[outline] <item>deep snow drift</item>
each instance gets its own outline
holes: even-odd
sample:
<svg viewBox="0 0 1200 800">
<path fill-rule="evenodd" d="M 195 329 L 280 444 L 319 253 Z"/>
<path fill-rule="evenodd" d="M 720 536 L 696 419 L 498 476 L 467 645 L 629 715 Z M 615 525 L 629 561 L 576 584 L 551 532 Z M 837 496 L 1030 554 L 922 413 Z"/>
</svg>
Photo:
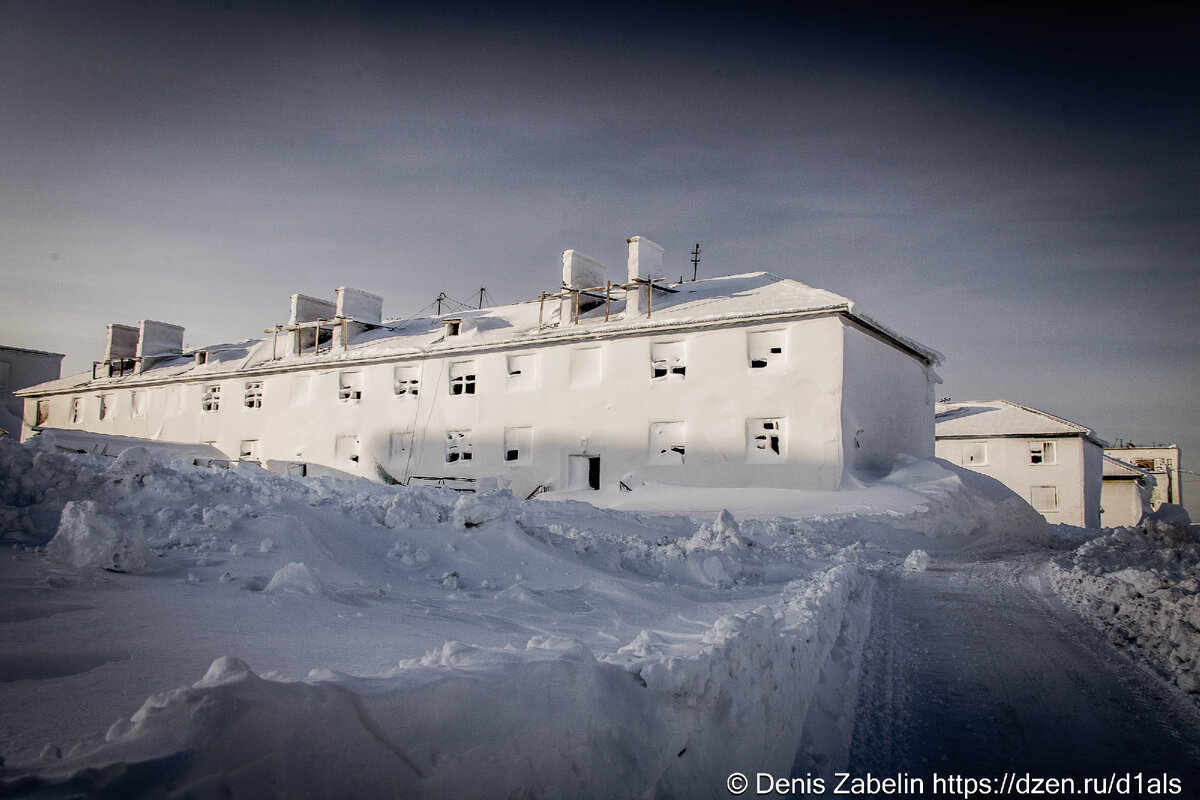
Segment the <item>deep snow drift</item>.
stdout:
<svg viewBox="0 0 1200 800">
<path fill-rule="evenodd" d="M 1179 507 L 1166 504 L 1137 527 L 1118 528 L 1080 546 L 1075 552 L 1056 558 L 1051 565 L 1051 579 L 1056 591 L 1104 631 L 1115 645 L 1132 647 L 1169 675 L 1185 692 L 1200 694 L 1200 541 L 1190 532 L 1188 515 Z"/>
<path fill-rule="evenodd" d="M 3 789 L 12 794 L 147 796 L 256 796 L 607 797 L 720 795 L 730 771 L 750 768 L 787 776 L 801 752 L 806 769 L 829 771 L 845 761 L 862 645 L 868 627 L 873 570 L 924 570 L 943 553 L 968 546 L 974 554 L 1054 541 L 1053 533 L 1027 505 L 987 480 L 936 462 L 906 461 L 886 480 L 839 493 L 704 492 L 641 485 L 615 500 L 648 508 L 702 508 L 716 501 L 740 510 L 687 517 L 598 508 L 575 501 L 519 501 L 494 489 L 471 494 L 273 475 L 253 467 L 217 470 L 161 461 L 143 448 L 128 449 L 116 459 L 64 453 L 46 436 L 24 448 L 0 438 L 0 536 L 12 549 L 0 568 L 0 748 Z M 803 520 L 775 516 L 787 507 L 805 509 Z"/>
</svg>

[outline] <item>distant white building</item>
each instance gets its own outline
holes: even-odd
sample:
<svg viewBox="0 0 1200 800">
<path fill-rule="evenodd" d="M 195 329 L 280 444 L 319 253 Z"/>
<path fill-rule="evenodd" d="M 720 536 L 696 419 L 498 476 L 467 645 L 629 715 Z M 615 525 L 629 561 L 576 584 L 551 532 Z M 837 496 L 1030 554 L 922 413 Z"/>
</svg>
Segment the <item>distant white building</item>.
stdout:
<svg viewBox="0 0 1200 800">
<path fill-rule="evenodd" d="M 1155 477 L 1143 470 L 1106 454 L 1103 459 L 1101 505 L 1101 526 L 1108 528 L 1138 525 L 1151 507 L 1151 499 L 1156 483 Z"/>
<path fill-rule="evenodd" d="M 214 446 L 234 458 L 297 474 L 334 471 L 389 481 L 463 486 L 480 477 L 498 478 L 520 494 L 552 489 L 617 487 L 627 475 L 686 485 L 838 489 L 848 472 L 887 473 L 898 454 L 933 455 L 933 392 L 940 355 L 870 320 L 847 298 L 762 272 L 679 283 L 663 282 L 662 247 L 634 236 L 619 284 L 607 280 L 604 265 L 573 250 L 563 253 L 562 289 L 529 302 L 404 321 L 383 321 L 381 297 L 342 286 L 332 302 L 293 294 L 290 320 L 260 339 L 182 352 L 183 328 L 149 321 L 133 326 L 109 325 L 105 358 L 89 373 L 40 385 L 21 392 L 42 426 Z"/>
<path fill-rule="evenodd" d="M 1037 410 L 1003 400 L 938 403 L 936 418 L 936 453 L 939 457 L 995 478 L 1012 489 L 1050 522 L 1086 527 L 1100 527 L 1103 448 L 1105 444 L 1088 428 Z"/>
<path fill-rule="evenodd" d="M 14 394 L 17 390 L 57 379 L 60 375 L 62 354 L 5 346 L 0 346 L 0 429 L 16 436 L 21 436 L 22 426 L 23 400 Z M 29 426 L 38 424 L 35 406 L 34 416 L 28 419 Z"/>
<path fill-rule="evenodd" d="M 1151 509 L 1156 510 L 1163 502 L 1183 505 L 1180 471 L 1180 451 L 1177 445 L 1166 445 L 1142 446 L 1127 445 L 1105 449 L 1106 455 L 1131 465 L 1151 475 L 1154 479 L 1154 486 L 1150 501 Z"/>
</svg>

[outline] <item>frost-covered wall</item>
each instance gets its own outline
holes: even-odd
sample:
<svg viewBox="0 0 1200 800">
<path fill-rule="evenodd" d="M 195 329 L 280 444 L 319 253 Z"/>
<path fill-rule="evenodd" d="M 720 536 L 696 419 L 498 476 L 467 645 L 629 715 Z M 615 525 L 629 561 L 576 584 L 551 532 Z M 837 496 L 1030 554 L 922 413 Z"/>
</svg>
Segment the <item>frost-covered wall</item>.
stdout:
<svg viewBox="0 0 1200 800">
<path fill-rule="evenodd" d="M 848 468 L 870 474 L 885 474 L 890 471 L 896 454 L 903 453 L 918 457 L 931 457 L 934 451 L 934 386 L 937 379 L 932 369 L 900 350 L 883 342 L 854 324 L 847 322 L 845 326 L 843 399 L 842 404 L 842 439 L 845 443 Z"/>
<path fill-rule="evenodd" d="M 520 495 L 543 489 L 615 488 L 646 480 L 697 486 L 747 486 L 827 490 L 839 488 L 847 469 L 887 472 L 900 452 L 920 456 L 932 453 L 931 364 L 937 357 L 853 316 L 847 299 L 763 272 L 670 285 L 648 281 L 661 266 L 661 247 L 635 236 L 630 242 L 629 276 L 638 283 L 589 297 L 585 305 L 573 291 L 543 296 L 537 302 L 460 312 L 456 316 L 382 323 L 380 297 L 341 286 L 337 304 L 293 294 L 288 326 L 275 326 L 272 337 L 174 356 L 139 374 L 80 376 L 32 390 L 28 401 L 49 412 L 43 426 L 213 446 L 235 459 L 294 474 L 329 472 L 407 483 L 437 482 L 462 487 L 479 478 L 499 478 Z M 564 255 L 564 280 L 600 281 L 604 265 L 568 250 Z"/>
<path fill-rule="evenodd" d="M 345 364 L 136 387 L 116 386 L 52 398 L 52 426 L 163 440 L 211 443 L 234 459 L 256 460 L 278 471 L 319 466 L 379 479 L 500 477 L 522 494 L 539 487 L 586 488 L 591 475 L 582 460 L 599 458 L 599 484 L 610 487 L 632 474 L 664 482 L 717 486 L 742 485 L 834 489 L 841 481 L 842 323 L 836 315 L 806 320 L 457 354 L 358 365 Z"/>
<path fill-rule="evenodd" d="M 0 428 L 18 436 L 23 426 L 22 420 L 24 401 L 14 395 L 14 391 L 59 378 L 63 354 L 0 346 Z M 30 408 L 29 424 L 36 424 L 38 408 L 35 402 Z"/>
<path fill-rule="evenodd" d="M 1025 437 L 987 437 L 952 439 L 937 438 L 936 456 L 994 477 L 1027 501 L 1051 523 L 1095 528 L 1100 526 L 1100 509 L 1102 449 L 1085 436 L 1031 436 Z"/>
</svg>

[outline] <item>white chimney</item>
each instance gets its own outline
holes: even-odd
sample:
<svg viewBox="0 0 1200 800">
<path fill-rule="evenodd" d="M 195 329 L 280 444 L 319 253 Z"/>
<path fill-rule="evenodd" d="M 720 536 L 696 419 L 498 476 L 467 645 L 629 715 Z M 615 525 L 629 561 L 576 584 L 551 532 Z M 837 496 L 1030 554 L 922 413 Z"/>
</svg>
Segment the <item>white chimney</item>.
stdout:
<svg viewBox="0 0 1200 800">
<path fill-rule="evenodd" d="M 605 265 L 593 258 L 574 250 L 567 250 L 563 252 L 563 266 L 562 281 L 565 286 L 576 289 L 594 289 L 606 286 L 606 270 Z"/>
<path fill-rule="evenodd" d="M 301 294 L 294 294 L 290 296 L 291 310 L 289 321 L 289 327 L 318 320 L 332 320 L 336 312 L 336 307 L 333 302 L 322 300 Z M 315 326 L 309 326 L 301 330 L 289 330 L 289 352 L 293 354 L 304 352 L 314 351 L 317 341 L 317 332 Z"/>
<path fill-rule="evenodd" d="M 641 236 L 633 236 L 627 240 L 628 246 L 628 281 L 632 283 L 638 279 L 645 279 L 656 276 L 662 278 L 664 248 L 657 244 Z"/>
<path fill-rule="evenodd" d="M 646 280 L 656 277 L 662 277 L 664 248 L 642 236 L 635 236 L 628 239 L 628 282 L 633 283 L 638 280 Z M 649 315 L 651 286 L 643 285 L 627 290 L 626 314 Z"/>
<path fill-rule="evenodd" d="M 177 325 L 149 320 L 141 320 L 137 348 L 137 355 L 140 360 L 138 367 L 139 372 L 144 371 L 158 361 L 181 355 L 183 348 L 184 327 Z"/>
<path fill-rule="evenodd" d="M 380 325 L 382 320 L 382 297 L 360 290 L 343 286 L 336 289 L 336 316 L 350 321 L 335 327 L 333 334 L 333 345 L 335 349 L 344 347 L 355 340 L 360 334 L 368 330 L 370 326 Z"/>
</svg>

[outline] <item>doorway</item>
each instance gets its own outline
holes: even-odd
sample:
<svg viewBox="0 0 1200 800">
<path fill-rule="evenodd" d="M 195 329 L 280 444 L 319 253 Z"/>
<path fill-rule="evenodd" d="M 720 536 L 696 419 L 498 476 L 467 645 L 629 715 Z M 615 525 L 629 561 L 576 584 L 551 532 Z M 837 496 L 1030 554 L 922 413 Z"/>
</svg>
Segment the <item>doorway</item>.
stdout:
<svg viewBox="0 0 1200 800">
<path fill-rule="evenodd" d="M 568 489 L 576 490 L 583 489 L 600 490 L 600 457 L 585 455 L 568 455 Z"/>
</svg>

